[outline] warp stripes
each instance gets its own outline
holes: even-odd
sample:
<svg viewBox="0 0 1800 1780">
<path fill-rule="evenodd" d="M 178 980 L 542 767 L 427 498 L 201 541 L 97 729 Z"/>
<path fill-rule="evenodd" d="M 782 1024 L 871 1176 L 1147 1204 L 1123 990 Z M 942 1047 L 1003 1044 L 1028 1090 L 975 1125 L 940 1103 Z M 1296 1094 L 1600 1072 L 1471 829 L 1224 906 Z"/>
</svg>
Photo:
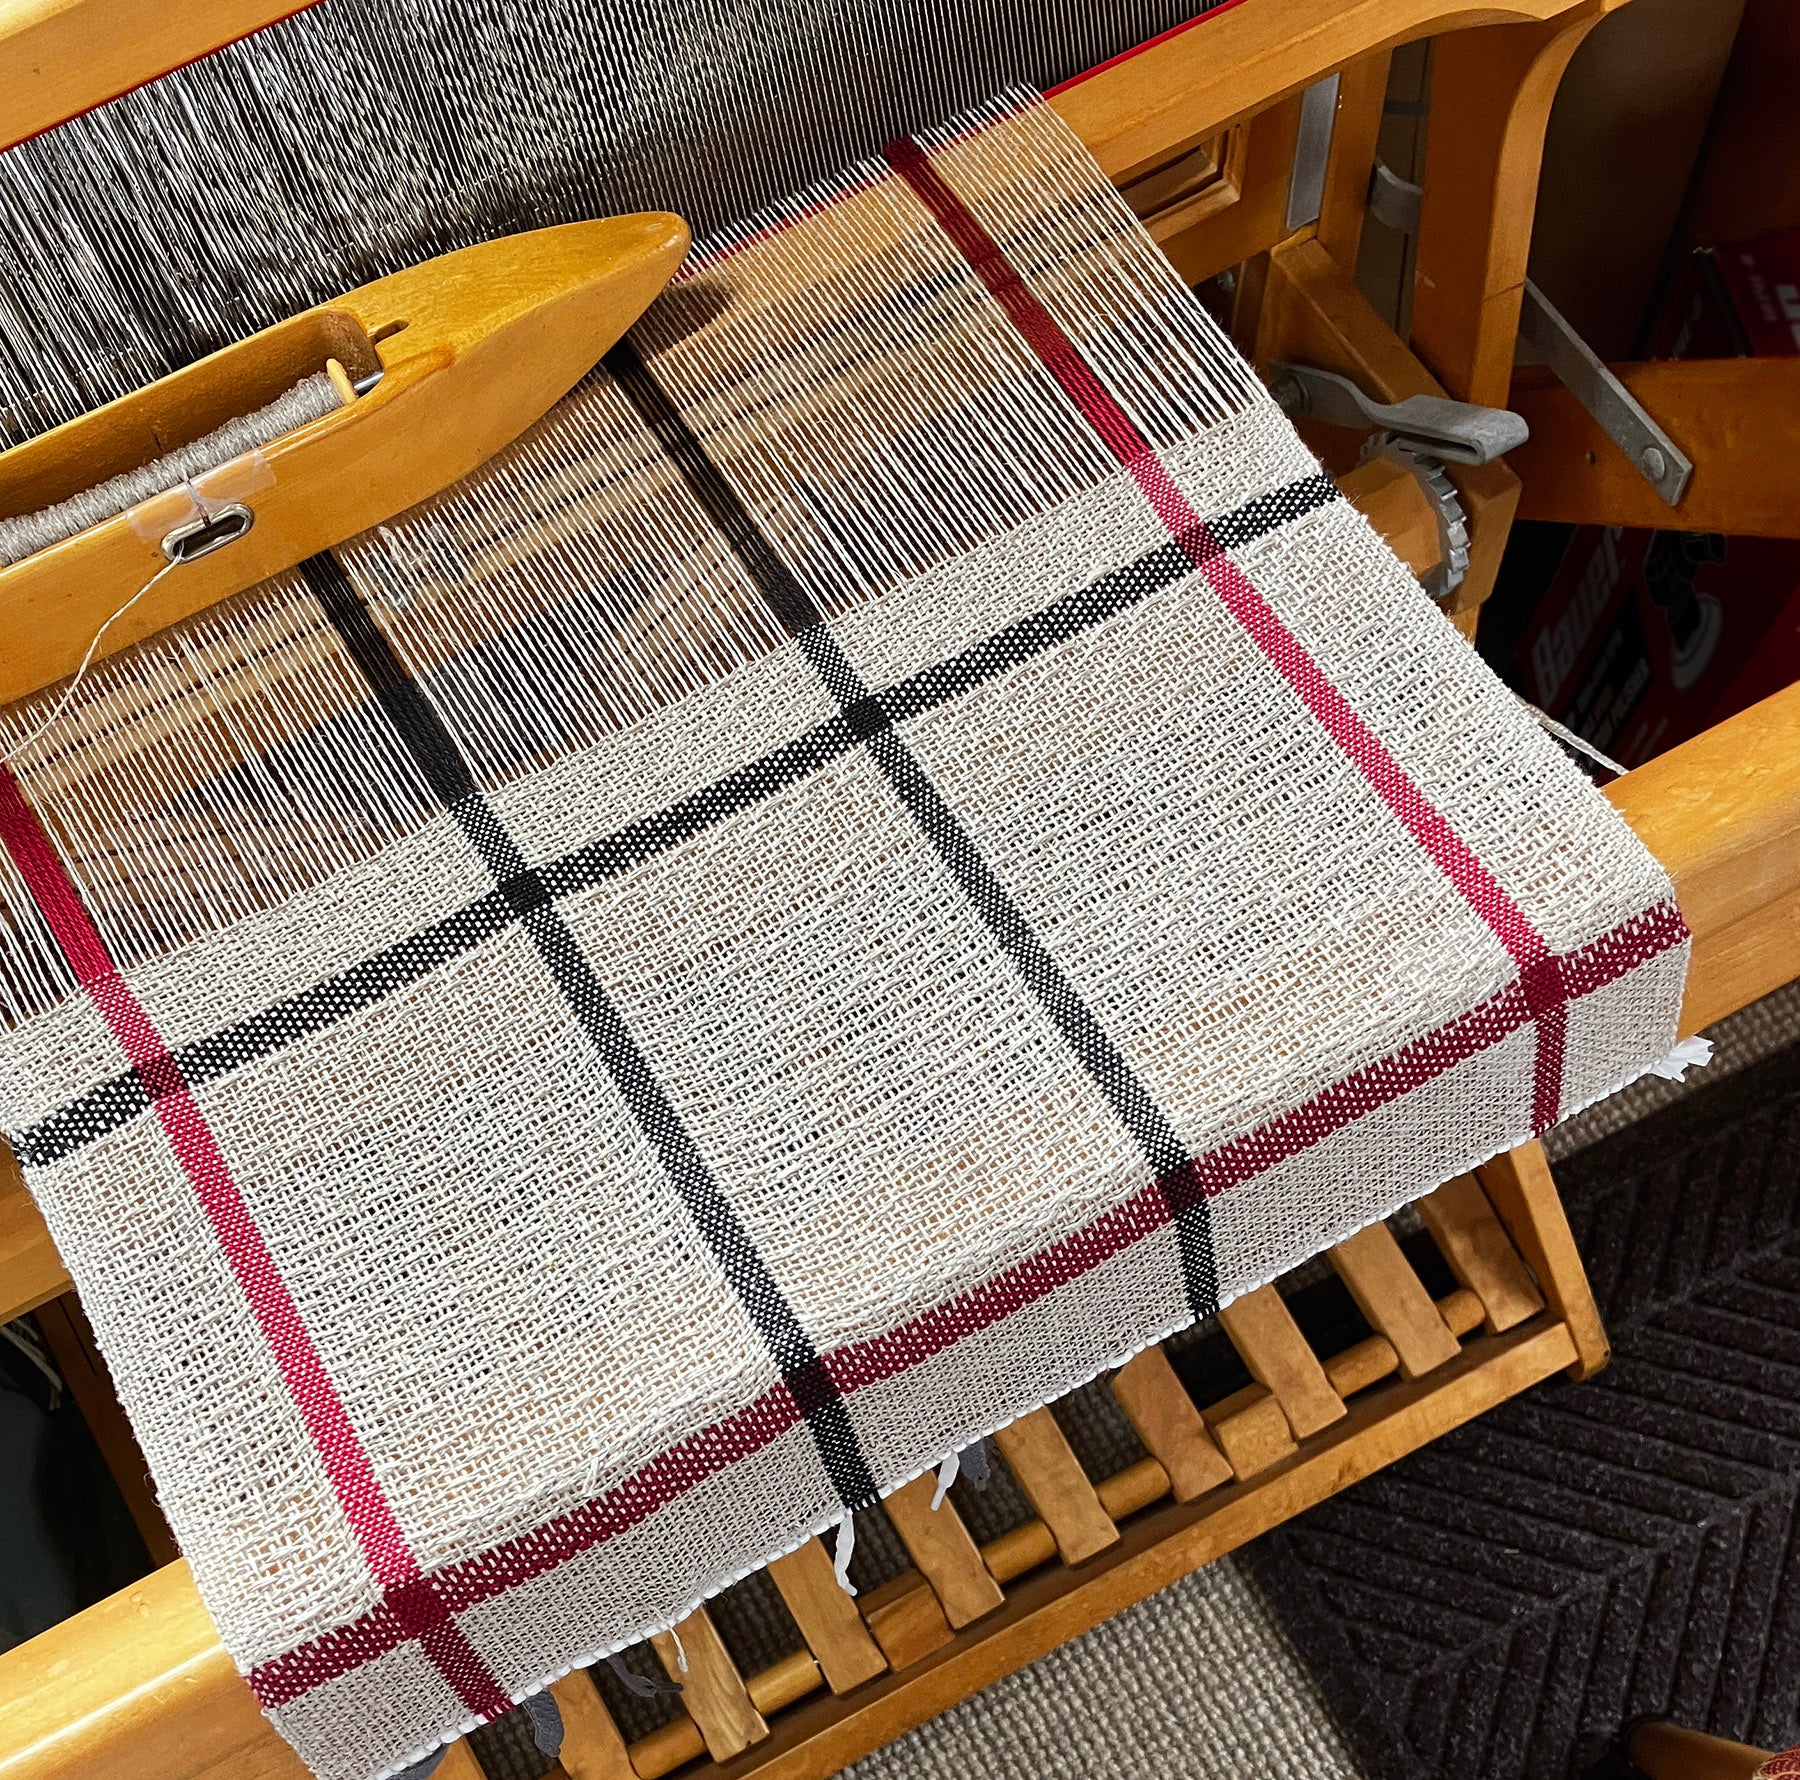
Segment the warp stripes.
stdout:
<svg viewBox="0 0 1800 1780">
<path fill-rule="evenodd" d="M 450 734 L 335 560 L 328 552 L 301 563 L 301 572 L 409 752 L 486 867 L 586 1034 L 771 1356 L 807 1423 L 833 1485 L 847 1509 L 870 1506 L 879 1492 L 839 1394 L 820 1364 L 819 1355 L 703 1158 L 558 909 L 543 874 L 532 868 L 483 795 Z"/>
<path fill-rule="evenodd" d="M 34 810 L 28 805 L 10 768 L 0 761 L 0 838 L 79 981 L 146 1088 L 172 1150 L 219 1243 L 373 1577 L 382 1590 L 383 1607 L 419 1644 L 468 1710 L 487 1720 L 512 1705 L 421 1568 L 396 1517 L 322 1357 L 189 1085 L 136 996 L 121 977 Z"/>
<path fill-rule="evenodd" d="M 793 1426 L 794 1412 L 786 1393 L 769 1393 L 729 1419 L 688 1437 L 606 1492 L 541 1526 L 433 1574 L 433 1582 L 458 1612 L 479 1606 L 623 1535 L 719 1472 L 761 1451 Z M 1174 1215 L 1167 1195 L 1152 1184 L 1070 1236 L 956 1298 L 938 1304 L 884 1334 L 827 1352 L 822 1364 L 845 1397 L 900 1375 L 1080 1278 L 1169 1225 Z M 1442 1026 L 1330 1086 L 1309 1101 L 1198 1159 L 1193 1172 L 1210 1198 L 1228 1191 L 1510 1037 L 1533 1019 L 1522 988 L 1514 982 Z M 405 1639 L 404 1630 L 381 1608 L 254 1669 L 249 1680 L 264 1708 L 278 1708 L 390 1651 Z M 1572 1000 L 1600 991 L 1688 940 L 1688 929 L 1675 906 L 1665 902 L 1557 960 Z"/>
<path fill-rule="evenodd" d="M 1181 1189 L 1193 1162 L 1170 1121 L 1029 923 L 903 739 L 898 735 L 812 602 L 627 338 L 611 349 L 603 361 L 788 632 L 792 636 L 890 786 L 1140 1151 L 1160 1188 L 1166 1183 L 1178 1231 L 1184 1290 L 1196 1321 L 1213 1315 L 1218 1307 L 1218 1277 L 1206 1198 Z"/>
<path fill-rule="evenodd" d="M 515 917 L 505 897 L 496 889 L 329 979 L 174 1051 L 183 1079 L 196 1088 L 280 1052 L 401 990 L 502 931 Z M 862 738 L 846 716 L 837 715 L 671 805 L 537 868 L 539 878 L 558 900 L 618 876 L 799 782 L 861 744 Z M 960 653 L 871 695 L 880 723 L 892 726 L 918 717 L 1071 640 L 1193 574 L 1192 560 L 1173 543 L 1162 545 Z M 47 1168 L 149 1110 L 150 1096 L 136 1071 L 126 1071 L 7 1137 L 24 1165 Z M 1333 481 L 1321 474 L 1296 481 L 1210 521 L 1209 530 L 1226 548 L 1240 548 L 1341 498 Z"/>
<path fill-rule="evenodd" d="M 884 154 L 1104 445 L 1132 478 L 1176 542 L 1186 551 L 1237 623 L 1517 964 L 1538 1028 L 1533 1125 L 1540 1134 L 1561 1116 L 1566 998 L 1542 935 L 1365 722 L 1205 525 L 1151 444 L 1102 382 L 1037 294 L 1028 288 L 995 239 L 913 140 L 890 142 Z"/>
</svg>

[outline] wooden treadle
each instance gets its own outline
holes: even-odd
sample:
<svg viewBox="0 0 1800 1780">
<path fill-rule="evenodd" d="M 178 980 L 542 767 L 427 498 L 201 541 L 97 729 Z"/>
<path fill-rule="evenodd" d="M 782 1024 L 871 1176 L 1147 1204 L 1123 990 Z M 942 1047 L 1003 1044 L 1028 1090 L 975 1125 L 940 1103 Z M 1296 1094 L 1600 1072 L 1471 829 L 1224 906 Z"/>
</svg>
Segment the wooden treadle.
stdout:
<svg viewBox="0 0 1800 1780">
<path fill-rule="evenodd" d="M 1038 1410 L 998 1433 L 992 1443 L 1034 1512 L 1029 1520 L 977 1545 L 949 1498 L 934 1512 L 930 1475 L 897 1490 L 881 1507 L 914 1566 L 854 1601 L 837 1588 L 828 1554 L 816 1540 L 770 1569 L 808 1648 L 745 1678 L 702 1611 L 681 1627 L 689 1665 L 680 1715 L 628 1746 L 584 1672 L 557 1684 L 568 1735 L 561 1767 L 572 1780 L 711 1780 L 724 1775 L 817 1780 L 1130 1604 L 1555 1371 L 1579 1368 L 1593 1341 L 1585 1279 L 1567 1269 L 1566 1226 L 1535 1144 L 1505 1163 L 1449 1183 L 1420 1204 L 1425 1233 L 1407 1248 L 1381 1223 L 1354 1235 L 1328 1253 L 1368 1331 L 1323 1353 L 1305 1336 L 1280 1287 L 1264 1287 L 1226 1308 L 1218 1322 L 1253 1382 L 1198 1402 L 1169 1353 L 1153 1347 L 1111 1376 L 1111 1389 L 1150 1455 L 1106 1478 L 1085 1472 L 1051 1410 Z M 1435 1297 L 1413 1261 L 1426 1237 L 1440 1260 Z M 666 1668 L 676 1672 L 673 1640 L 654 1641 Z M 1557 1273 L 1541 1282 L 1523 1256 Z"/>
</svg>

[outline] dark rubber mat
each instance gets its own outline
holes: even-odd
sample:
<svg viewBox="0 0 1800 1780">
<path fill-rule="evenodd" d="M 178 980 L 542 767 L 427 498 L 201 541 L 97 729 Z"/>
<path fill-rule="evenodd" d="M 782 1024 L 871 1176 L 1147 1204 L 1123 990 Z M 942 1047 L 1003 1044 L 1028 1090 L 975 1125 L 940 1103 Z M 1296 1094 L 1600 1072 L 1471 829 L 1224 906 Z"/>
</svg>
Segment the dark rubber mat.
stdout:
<svg viewBox="0 0 1800 1780">
<path fill-rule="evenodd" d="M 1800 1742 L 1800 1050 L 1787 1050 L 1578 1154 L 1557 1171 L 1614 1345 L 1614 1363 L 1590 1383 L 1546 1383 L 1317 1508 L 1249 1549 L 1251 1567 L 1373 1780 L 1556 1780 L 1586 1772 L 1634 1716 L 1653 1713 L 1768 1748 Z"/>
</svg>

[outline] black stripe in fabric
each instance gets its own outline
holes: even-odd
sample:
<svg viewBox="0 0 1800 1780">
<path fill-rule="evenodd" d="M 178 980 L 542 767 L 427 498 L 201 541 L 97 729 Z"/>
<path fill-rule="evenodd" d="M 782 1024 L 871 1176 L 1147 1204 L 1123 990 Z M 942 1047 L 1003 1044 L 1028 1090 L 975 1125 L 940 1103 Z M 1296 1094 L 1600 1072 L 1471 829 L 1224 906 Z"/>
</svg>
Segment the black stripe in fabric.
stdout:
<svg viewBox="0 0 1800 1780">
<path fill-rule="evenodd" d="M 848 1509 L 873 1505 L 879 1493 L 848 1414 L 813 1345 L 706 1164 L 560 913 L 542 873 L 532 869 L 477 785 L 453 739 L 334 558 L 322 554 L 301 564 L 302 574 L 377 698 L 400 740 L 462 828 L 583 1029 L 763 1340 L 804 1415 L 832 1484 Z"/>
<path fill-rule="evenodd" d="M 1031 927 L 902 738 L 893 730 L 883 700 L 871 694 L 809 598 L 636 352 L 624 341 L 604 361 L 781 622 L 858 733 L 866 750 L 1142 1153 L 1159 1183 L 1191 1172 L 1191 1158 L 1164 1114 Z M 1218 1288 L 1208 1202 L 1203 1194 L 1176 1193 L 1171 1199 L 1188 1305 L 1197 1319 L 1217 1310 Z M 1158 550 L 1155 573 L 1192 572 L 1192 559 L 1176 549 L 1175 558 Z M 1122 586 L 1100 592 L 1099 601 L 1126 595 Z"/>
<path fill-rule="evenodd" d="M 1270 491 L 1205 523 L 1208 535 L 1224 550 L 1238 549 L 1317 509 L 1342 498 L 1336 483 L 1322 472 Z"/>
<path fill-rule="evenodd" d="M 200 1086 L 269 1056 L 376 1003 L 503 930 L 514 918 L 502 897 L 494 891 L 340 973 L 174 1052 L 180 1079 L 190 1087 Z M 121 1126 L 153 1103 L 150 1094 L 134 1070 L 117 1077 L 12 1138 L 19 1160 L 27 1166 L 48 1166 Z"/>
<path fill-rule="evenodd" d="M 887 726 L 915 718 L 1060 645 L 1194 572 L 1194 563 L 1179 545 L 1167 543 L 944 662 L 937 663 L 852 706 L 853 711 L 833 718 L 646 818 L 538 868 L 538 880 L 558 900 L 614 877 L 785 789 L 864 742 L 876 717 Z M 184 1079 L 196 1086 L 256 1061 L 356 1013 L 500 931 L 514 914 L 497 890 L 325 982 L 175 1052 Z M 133 1071 L 98 1086 L 12 1138 L 21 1162 L 46 1167 L 131 1120 L 151 1105 L 150 1095 Z M 1335 484 L 1322 476 L 1295 483 L 1208 522 L 1210 534 L 1239 548 L 1339 496 Z"/>
<path fill-rule="evenodd" d="M 769 543 L 627 339 L 620 340 L 601 360 L 679 471 L 683 479 L 744 566 L 777 619 L 791 636 L 819 618 L 812 601 Z"/>
</svg>

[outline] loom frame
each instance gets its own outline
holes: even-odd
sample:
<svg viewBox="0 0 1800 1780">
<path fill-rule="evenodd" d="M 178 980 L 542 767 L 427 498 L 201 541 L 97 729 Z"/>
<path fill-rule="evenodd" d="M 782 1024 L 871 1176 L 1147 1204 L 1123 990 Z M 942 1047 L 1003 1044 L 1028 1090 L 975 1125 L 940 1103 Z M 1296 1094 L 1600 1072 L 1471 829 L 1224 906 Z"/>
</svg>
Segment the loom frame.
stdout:
<svg viewBox="0 0 1800 1780">
<path fill-rule="evenodd" d="M 908 1539 L 918 1567 L 844 1611 L 822 1588 L 816 1541 L 777 1575 L 810 1648 L 746 1681 L 700 1612 L 689 1621 L 690 1715 L 628 1748 L 584 1674 L 554 1684 L 569 1734 L 558 1774 L 576 1780 L 825 1775 L 1295 1513 L 1559 1370 L 1585 1376 L 1606 1362 L 1606 1339 L 1542 1151 L 1532 1143 L 1427 1197 L 1420 1211 L 1461 1285 L 1434 1304 L 1383 1225 L 1337 1246 L 1331 1257 L 1377 1334 L 1340 1355 L 1298 1347 L 1262 1293 L 1222 1319 L 1259 1383 L 1218 1404 L 1195 1405 L 1155 1349 L 1116 1377 L 1114 1388 L 1154 1456 L 1111 1479 L 1087 1478 L 1042 1410 L 997 1438 L 1037 1512 L 1033 1520 L 978 1549 L 946 1519 Z M 1293 357 L 1353 376 L 1379 400 L 1436 392 L 1494 405 L 1506 402 L 1544 130 L 1557 82 L 1582 37 L 1622 0 L 1233 0 L 1231 5 L 1069 84 L 1050 96 L 1190 281 L 1237 266 L 1234 335 L 1256 363 Z M 298 1780 L 305 1770 L 254 1706 L 178 1561 L 0 1658 L 0 1780 Z M 1607 793 L 1669 871 L 1696 944 L 1681 1026 L 1691 1033 L 1800 974 L 1800 687 L 1793 687 L 1636 771 Z M 176 0 L 151 21 L 118 0 L 0 0 L 0 145 L 12 143 L 296 9 L 282 0 Z M 1403 342 L 1356 291 L 1352 276 L 1391 49 L 1436 35 L 1435 94 L 1445 122 L 1431 132 L 1412 336 Z M 1525 382 L 1535 440 L 1513 460 L 1455 474 L 1471 523 L 1472 569 L 1450 610 L 1470 635 L 1517 510 L 1632 523 L 1621 483 L 1583 484 L 1571 456 L 1586 450 L 1581 424 Z M 0 1149 L 0 1318 L 61 1300 L 71 1355 L 81 1351 L 67 1277 L 16 1171 Z M 1348 437 L 1310 428 L 1307 437 L 1415 568 L 1428 566 L 1436 538 L 1410 480 L 1381 465 L 1348 468 Z M 1301 91 L 1333 71 L 1341 76 L 1336 130 L 1318 222 L 1290 231 L 1284 209 Z M 1732 445 L 1696 438 L 1695 499 L 1719 530 L 1782 524 L 1784 490 L 1739 484 Z M 466 1741 L 438 1769 L 444 1780 L 481 1780 Z M 89 1419 L 105 1431 L 110 1412 L 103 1379 L 89 1391 Z"/>
</svg>

